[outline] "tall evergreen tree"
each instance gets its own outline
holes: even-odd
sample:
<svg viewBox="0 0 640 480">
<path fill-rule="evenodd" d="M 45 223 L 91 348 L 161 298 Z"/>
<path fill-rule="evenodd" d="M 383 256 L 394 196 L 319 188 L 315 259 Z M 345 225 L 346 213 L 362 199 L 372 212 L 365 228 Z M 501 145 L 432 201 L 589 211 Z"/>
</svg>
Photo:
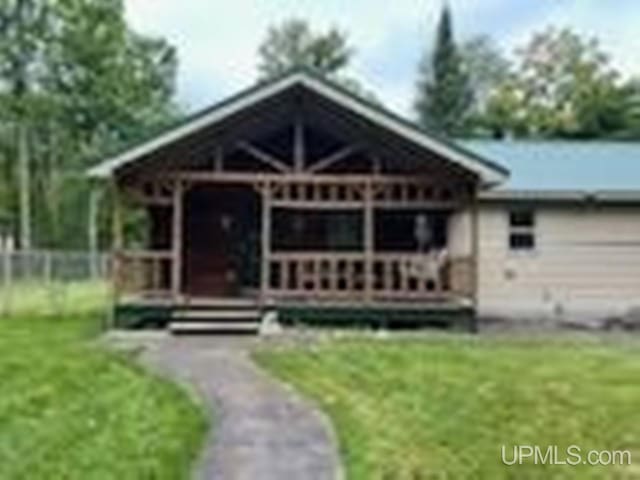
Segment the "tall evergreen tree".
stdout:
<svg viewBox="0 0 640 480">
<path fill-rule="evenodd" d="M 466 118 L 472 104 L 473 96 L 469 76 L 455 42 L 451 11 L 448 5 L 444 5 L 437 29 L 435 45 L 432 54 L 429 50 L 425 55 L 419 67 L 418 92 L 415 106 L 420 123 L 425 127 L 444 134 L 455 135 L 463 131 Z"/>
</svg>

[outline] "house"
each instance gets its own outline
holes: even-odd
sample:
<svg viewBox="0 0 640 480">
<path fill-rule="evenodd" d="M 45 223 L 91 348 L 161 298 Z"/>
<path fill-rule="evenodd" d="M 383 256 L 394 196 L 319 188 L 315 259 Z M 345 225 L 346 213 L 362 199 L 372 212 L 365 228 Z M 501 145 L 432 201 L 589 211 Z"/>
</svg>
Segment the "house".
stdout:
<svg viewBox="0 0 640 480">
<path fill-rule="evenodd" d="M 626 316 L 640 306 L 640 143 L 622 142 L 465 142 L 465 146 L 480 154 L 497 159 L 511 171 L 510 179 L 499 187 L 480 192 L 478 312 L 483 316 L 553 322 L 566 322 L 592 325 Z"/>
<path fill-rule="evenodd" d="M 462 145 L 440 138 L 306 70 L 299 70 L 245 91 L 97 165 L 89 173 L 93 179 L 109 180 L 116 198 L 114 212 L 114 275 L 116 291 L 116 318 L 161 319 L 177 330 L 212 329 L 224 323 L 254 328 L 259 318 L 313 319 L 354 318 L 400 319 L 404 321 L 473 319 L 474 314 L 566 316 L 570 310 L 604 313 L 633 305 L 640 283 L 640 231 L 634 194 L 514 191 L 508 188 L 509 171 L 494 160 L 488 144 Z M 146 217 L 146 245 L 132 248 L 123 232 L 123 208 L 135 208 Z"/>
</svg>

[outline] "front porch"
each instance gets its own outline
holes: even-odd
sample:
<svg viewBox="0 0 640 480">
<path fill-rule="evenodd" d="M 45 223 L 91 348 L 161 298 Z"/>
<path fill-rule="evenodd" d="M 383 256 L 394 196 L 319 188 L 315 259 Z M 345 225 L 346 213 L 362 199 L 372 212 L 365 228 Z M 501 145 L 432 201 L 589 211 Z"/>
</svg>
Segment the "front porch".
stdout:
<svg viewBox="0 0 640 480">
<path fill-rule="evenodd" d="M 129 199 L 147 208 L 151 242 L 146 249 L 120 249 L 113 255 L 117 303 L 120 307 L 148 309 L 154 312 L 229 307 L 249 304 L 262 311 L 275 309 L 286 315 L 305 317 L 308 310 L 327 313 L 365 311 L 377 318 L 384 312 L 449 312 L 473 310 L 475 292 L 474 217 L 472 192 L 426 178 L 392 175 L 283 175 L 182 172 L 129 191 Z"/>
<path fill-rule="evenodd" d="M 194 117 L 157 137 L 125 151 L 91 170 L 94 177 L 111 180 L 116 201 L 113 216 L 114 275 L 117 307 L 199 317 L 218 310 L 249 309 L 252 314 L 274 311 L 295 317 L 342 313 L 354 317 L 360 312 L 381 318 L 393 311 L 414 316 L 474 311 L 477 287 L 477 192 L 504 180 L 507 172 L 443 139 L 436 138 L 378 106 L 373 105 L 308 72 L 298 72 L 248 90 Z M 123 205 L 136 206 L 146 218 L 143 240 L 130 243 L 123 232 L 131 230 L 131 215 L 123 214 Z"/>
</svg>

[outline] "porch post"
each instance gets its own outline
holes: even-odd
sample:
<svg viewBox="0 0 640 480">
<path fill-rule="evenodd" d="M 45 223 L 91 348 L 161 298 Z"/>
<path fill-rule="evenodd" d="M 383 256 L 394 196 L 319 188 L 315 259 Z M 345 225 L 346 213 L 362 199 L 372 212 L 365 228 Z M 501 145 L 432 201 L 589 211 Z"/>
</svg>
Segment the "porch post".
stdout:
<svg viewBox="0 0 640 480">
<path fill-rule="evenodd" d="M 303 120 L 301 115 L 297 115 L 295 120 L 294 129 L 294 169 L 296 172 L 300 172 L 304 169 L 306 161 L 306 152 L 304 126 Z"/>
<path fill-rule="evenodd" d="M 113 180 L 110 185 L 112 196 L 112 212 L 111 225 L 112 229 L 111 236 L 111 251 L 110 260 L 111 262 L 110 269 L 112 288 L 111 296 L 112 306 L 112 315 L 110 319 L 110 325 L 113 326 L 116 322 L 116 309 L 123 291 L 123 273 L 122 269 L 123 265 L 122 252 L 124 244 L 123 232 L 122 203 L 121 193 L 117 181 Z"/>
<path fill-rule="evenodd" d="M 261 231 L 261 296 L 263 303 L 267 298 L 270 288 L 270 280 L 271 274 L 270 270 L 271 244 L 272 196 L 270 182 L 265 182 L 262 187 L 262 208 Z"/>
<path fill-rule="evenodd" d="M 98 261 L 99 239 L 99 227 L 98 223 L 100 192 L 96 184 L 92 183 L 90 187 L 88 223 L 88 242 L 90 258 L 90 274 L 92 281 L 98 278 Z"/>
<path fill-rule="evenodd" d="M 365 182 L 364 197 L 364 243 L 365 263 L 364 267 L 365 281 L 365 301 L 370 302 L 373 298 L 373 276 L 374 270 L 373 266 L 374 258 L 374 216 L 373 193 L 373 185 L 370 179 Z"/>
<path fill-rule="evenodd" d="M 183 210 L 184 184 L 180 181 L 176 181 L 173 190 L 173 211 L 172 234 L 172 265 L 171 284 L 172 296 L 176 301 L 181 296 L 182 282 L 182 267 L 183 235 Z"/>
<path fill-rule="evenodd" d="M 124 242 L 123 239 L 123 230 L 122 207 L 122 199 L 118 184 L 115 181 L 112 185 L 113 197 L 112 226 L 112 251 L 117 254 L 122 250 Z"/>
</svg>

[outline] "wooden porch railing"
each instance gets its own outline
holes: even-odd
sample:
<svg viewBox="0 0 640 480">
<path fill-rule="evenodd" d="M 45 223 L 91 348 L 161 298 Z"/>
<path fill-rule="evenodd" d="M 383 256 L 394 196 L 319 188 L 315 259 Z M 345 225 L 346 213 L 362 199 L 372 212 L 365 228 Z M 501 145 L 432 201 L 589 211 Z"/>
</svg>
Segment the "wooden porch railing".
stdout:
<svg viewBox="0 0 640 480">
<path fill-rule="evenodd" d="M 372 300 L 429 300 L 454 296 L 471 297 L 473 293 L 473 262 L 470 257 L 448 258 L 444 252 L 432 254 L 394 253 L 375 253 L 368 263 L 366 253 L 310 253 L 272 253 L 270 259 L 270 279 L 268 296 L 281 297 L 297 297 Z"/>
<path fill-rule="evenodd" d="M 171 282 L 173 254 L 171 251 L 121 251 L 114 254 L 113 272 L 116 289 L 119 294 L 133 294 L 147 296 L 167 296 L 171 294 Z"/>
<path fill-rule="evenodd" d="M 288 252 L 271 254 L 269 286 L 267 297 L 278 298 L 291 298 L 351 300 L 361 301 L 372 300 L 435 300 L 455 297 L 470 298 L 473 294 L 474 265 L 471 257 L 448 258 L 444 253 L 426 254 L 404 253 L 374 253 L 369 262 L 366 253 Z M 114 255 L 113 273 L 118 294 L 135 294 L 141 296 L 170 298 L 172 291 L 172 269 L 173 255 L 171 251 L 123 251 Z"/>
<path fill-rule="evenodd" d="M 363 297 L 365 290 L 365 254 L 357 253 L 301 253 L 273 253 L 270 258 L 271 272 L 268 295 L 277 296 L 342 297 Z"/>
</svg>

